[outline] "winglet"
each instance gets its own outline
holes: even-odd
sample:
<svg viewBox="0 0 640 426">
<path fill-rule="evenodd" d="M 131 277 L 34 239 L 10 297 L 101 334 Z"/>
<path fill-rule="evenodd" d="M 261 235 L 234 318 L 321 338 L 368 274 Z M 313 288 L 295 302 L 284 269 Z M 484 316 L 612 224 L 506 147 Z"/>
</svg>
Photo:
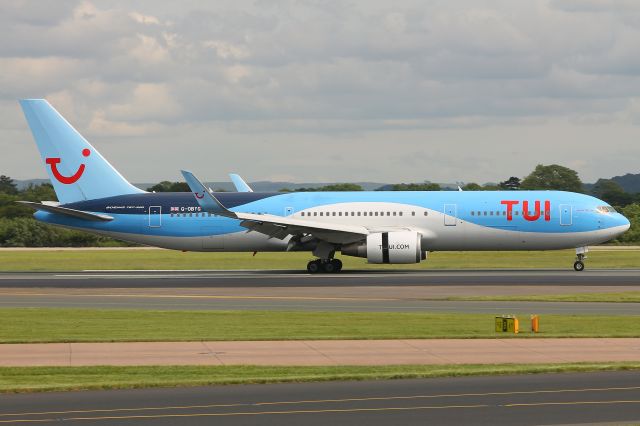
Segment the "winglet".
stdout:
<svg viewBox="0 0 640 426">
<path fill-rule="evenodd" d="M 233 183 L 238 193 L 239 192 L 253 192 L 252 188 L 237 174 L 229 174 L 229 176 Z"/>
<path fill-rule="evenodd" d="M 236 214 L 225 207 L 191 172 L 185 170 L 181 170 L 186 182 L 193 193 L 198 203 L 206 212 L 222 216 L 233 218 L 237 218 Z"/>
</svg>

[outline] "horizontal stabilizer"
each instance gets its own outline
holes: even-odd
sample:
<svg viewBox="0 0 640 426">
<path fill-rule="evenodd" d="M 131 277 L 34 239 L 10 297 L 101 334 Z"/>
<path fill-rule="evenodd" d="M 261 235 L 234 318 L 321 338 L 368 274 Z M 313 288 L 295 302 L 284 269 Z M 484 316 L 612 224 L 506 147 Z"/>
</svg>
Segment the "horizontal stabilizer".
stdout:
<svg viewBox="0 0 640 426">
<path fill-rule="evenodd" d="M 26 201 L 17 201 L 17 202 L 37 210 L 45 211 L 51 213 L 64 215 L 90 221 L 109 221 L 113 220 L 113 217 L 106 215 L 99 214 L 78 210 L 48 204 Z"/>
</svg>

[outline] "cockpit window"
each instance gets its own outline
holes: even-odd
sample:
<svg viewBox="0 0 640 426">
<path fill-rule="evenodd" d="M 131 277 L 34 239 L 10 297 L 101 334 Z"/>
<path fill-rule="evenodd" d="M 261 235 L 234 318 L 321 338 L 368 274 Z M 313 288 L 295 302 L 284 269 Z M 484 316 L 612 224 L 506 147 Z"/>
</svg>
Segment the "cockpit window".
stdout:
<svg viewBox="0 0 640 426">
<path fill-rule="evenodd" d="M 617 211 L 611 206 L 598 206 L 597 209 L 600 213 L 614 213 Z"/>
</svg>

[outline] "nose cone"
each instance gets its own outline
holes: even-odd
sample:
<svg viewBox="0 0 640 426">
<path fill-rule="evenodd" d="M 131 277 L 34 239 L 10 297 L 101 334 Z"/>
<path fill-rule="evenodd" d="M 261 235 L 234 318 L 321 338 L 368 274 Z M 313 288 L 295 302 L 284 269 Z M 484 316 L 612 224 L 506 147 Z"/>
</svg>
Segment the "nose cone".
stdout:
<svg viewBox="0 0 640 426">
<path fill-rule="evenodd" d="M 621 214 L 618 214 L 620 222 L 620 226 L 622 227 L 622 232 L 626 232 L 630 227 L 630 222 L 626 217 Z"/>
<path fill-rule="evenodd" d="M 630 221 L 626 217 L 618 213 L 614 213 L 616 214 L 611 215 L 610 220 L 609 218 L 610 228 L 616 237 L 623 234 L 625 232 L 630 228 Z"/>
</svg>

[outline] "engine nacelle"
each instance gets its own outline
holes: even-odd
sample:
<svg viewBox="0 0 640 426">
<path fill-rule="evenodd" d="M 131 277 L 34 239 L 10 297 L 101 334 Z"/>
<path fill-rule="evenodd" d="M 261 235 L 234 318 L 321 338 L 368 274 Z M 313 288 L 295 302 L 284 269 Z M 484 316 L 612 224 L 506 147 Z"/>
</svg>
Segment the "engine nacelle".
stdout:
<svg viewBox="0 0 640 426">
<path fill-rule="evenodd" d="M 418 232 L 410 231 L 399 231 L 395 232 L 386 232 L 370 234 L 367 237 L 365 242 L 354 243 L 342 246 L 341 251 L 343 255 L 359 257 L 367 257 L 368 263 L 381 264 L 385 263 L 400 264 L 418 263 L 425 258 L 421 248 L 421 236 Z"/>
</svg>

